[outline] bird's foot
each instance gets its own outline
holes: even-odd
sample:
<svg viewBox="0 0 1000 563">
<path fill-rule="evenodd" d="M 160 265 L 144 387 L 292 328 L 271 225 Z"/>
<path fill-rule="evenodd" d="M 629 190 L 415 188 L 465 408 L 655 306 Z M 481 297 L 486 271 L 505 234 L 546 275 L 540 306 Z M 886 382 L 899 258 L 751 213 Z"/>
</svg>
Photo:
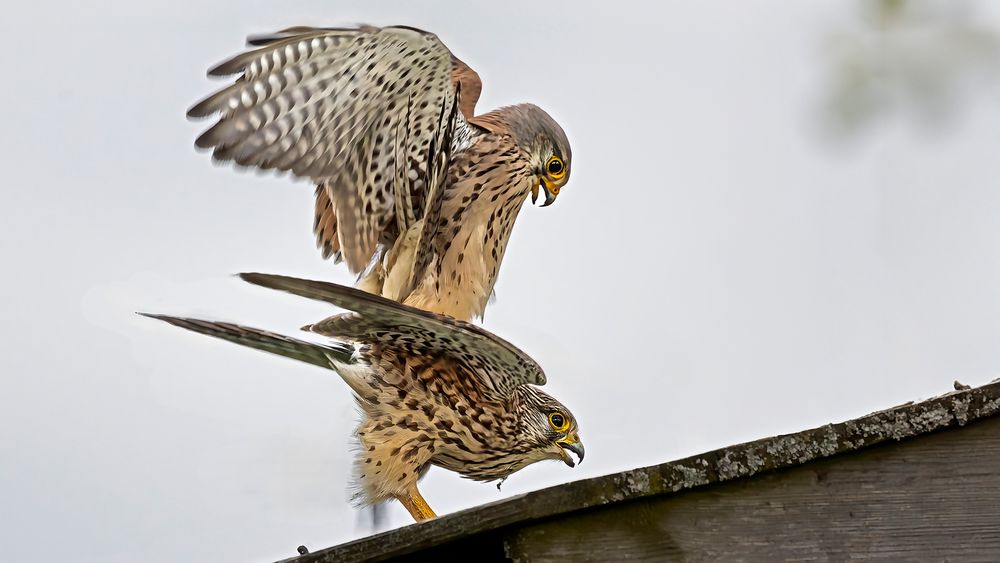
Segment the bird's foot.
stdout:
<svg viewBox="0 0 1000 563">
<path fill-rule="evenodd" d="M 419 522 L 437 517 L 436 515 L 423 498 L 415 487 L 405 494 L 397 498 L 403 505 L 411 515 L 415 521 Z"/>
</svg>

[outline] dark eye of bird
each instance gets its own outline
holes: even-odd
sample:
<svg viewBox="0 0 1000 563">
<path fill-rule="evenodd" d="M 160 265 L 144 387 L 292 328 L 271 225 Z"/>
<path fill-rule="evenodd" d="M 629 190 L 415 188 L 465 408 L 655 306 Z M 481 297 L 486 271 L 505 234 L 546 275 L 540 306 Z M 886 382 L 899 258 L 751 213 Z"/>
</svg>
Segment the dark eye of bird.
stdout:
<svg viewBox="0 0 1000 563">
<path fill-rule="evenodd" d="M 556 427 L 561 428 L 564 424 L 564 417 L 560 414 L 556 413 L 551 415 L 550 418 L 551 423 Z"/>
<path fill-rule="evenodd" d="M 555 159 L 550 161 L 548 165 L 548 170 L 549 174 L 555 175 L 561 173 L 563 169 L 563 165 L 561 161 Z"/>
</svg>

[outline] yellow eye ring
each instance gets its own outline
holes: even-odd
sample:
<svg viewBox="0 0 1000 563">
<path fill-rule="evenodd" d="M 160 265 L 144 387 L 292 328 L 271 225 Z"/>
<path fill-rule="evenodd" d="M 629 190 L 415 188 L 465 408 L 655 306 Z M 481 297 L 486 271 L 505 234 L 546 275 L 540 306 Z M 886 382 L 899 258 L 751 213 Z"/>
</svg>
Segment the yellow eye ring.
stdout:
<svg viewBox="0 0 1000 563">
<path fill-rule="evenodd" d="M 551 156 L 546 163 L 546 173 L 551 179 L 558 180 L 565 176 L 566 172 L 566 167 L 562 160 L 556 156 Z"/>
<path fill-rule="evenodd" d="M 567 417 L 560 412 L 553 412 L 548 415 L 548 420 L 555 431 L 562 432 L 568 430 L 570 423 Z"/>
</svg>

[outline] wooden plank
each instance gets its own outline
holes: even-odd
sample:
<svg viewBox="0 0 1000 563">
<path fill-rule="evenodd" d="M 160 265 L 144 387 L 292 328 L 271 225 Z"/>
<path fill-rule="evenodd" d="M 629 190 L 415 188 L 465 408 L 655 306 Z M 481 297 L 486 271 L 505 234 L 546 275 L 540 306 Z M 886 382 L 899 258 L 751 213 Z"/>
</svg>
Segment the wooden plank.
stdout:
<svg viewBox="0 0 1000 563">
<path fill-rule="evenodd" d="M 831 424 L 789 435 L 777 436 L 737 445 L 668 463 L 570 483 L 525 494 L 325 549 L 281 562 L 300 563 L 387 560 L 421 552 L 456 542 L 477 541 L 475 537 L 514 526 L 526 526 L 543 519 L 633 500 L 674 494 L 678 492 L 780 470 L 827 457 L 969 424 L 1000 414 L 1000 381 L 976 388 L 959 391 L 917 403 L 903 405 L 837 424 Z"/>
<path fill-rule="evenodd" d="M 837 561 L 855 558 L 922 561 L 1000 561 L 1000 418 L 994 418 L 963 429 L 952 430 L 841 455 L 778 472 L 671 495 L 642 499 L 569 515 L 510 531 L 505 541 L 508 554 L 513 561 L 667 561 L 672 560 Z"/>
</svg>

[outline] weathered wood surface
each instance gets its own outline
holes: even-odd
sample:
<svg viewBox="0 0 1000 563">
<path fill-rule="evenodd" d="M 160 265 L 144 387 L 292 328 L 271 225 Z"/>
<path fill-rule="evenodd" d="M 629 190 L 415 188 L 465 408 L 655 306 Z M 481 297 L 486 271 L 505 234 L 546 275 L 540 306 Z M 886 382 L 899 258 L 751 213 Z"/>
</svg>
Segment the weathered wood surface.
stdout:
<svg viewBox="0 0 1000 563">
<path fill-rule="evenodd" d="M 959 391 L 917 403 L 904 405 L 842 423 L 828 425 L 794 434 L 768 438 L 725 448 L 674 462 L 561 485 L 485 505 L 286 560 L 297 563 L 387 560 L 413 554 L 424 556 L 443 554 L 466 544 L 481 546 L 478 552 L 491 555 L 477 560 L 502 559 L 503 538 L 517 528 L 527 528 L 537 523 L 570 514 L 652 497 L 673 498 L 693 493 L 678 493 L 711 484 L 722 483 L 798 466 L 806 463 L 981 421 L 1000 413 L 1000 383 L 995 382 L 975 389 Z M 716 485 L 704 492 L 711 495 L 724 488 Z M 526 546 L 529 536 L 522 536 L 517 546 Z"/>
<path fill-rule="evenodd" d="M 879 559 L 895 561 L 1000 561 L 1000 417 L 964 429 L 926 435 L 900 444 L 888 444 L 768 474 L 673 495 L 658 496 L 577 513 L 510 531 L 504 539 L 508 556 L 515 562 L 620 561 L 841 561 L 851 559 Z"/>
</svg>

